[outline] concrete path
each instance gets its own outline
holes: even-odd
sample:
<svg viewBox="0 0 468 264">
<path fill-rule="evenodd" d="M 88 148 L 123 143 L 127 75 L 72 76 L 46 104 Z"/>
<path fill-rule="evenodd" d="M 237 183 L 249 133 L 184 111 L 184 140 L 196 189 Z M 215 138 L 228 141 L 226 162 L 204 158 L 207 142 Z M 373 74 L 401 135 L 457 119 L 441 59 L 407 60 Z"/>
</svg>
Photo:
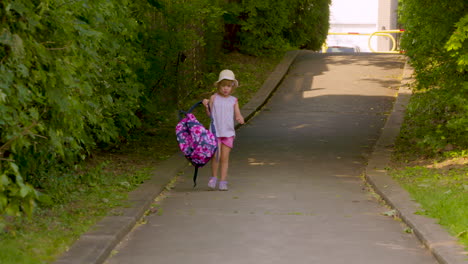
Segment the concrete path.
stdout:
<svg viewBox="0 0 468 264">
<path fill-rule="evenodd" d="M 330 55 L 305 52 L 298 56 L 276 92 L 259 114 L 239 130 L 231 158 L 230 177 L 230 190 L 226 192 L 210 191 L 205 187 L 210 171 L 209 166 L 200 170 L 199 188 L 192 190 L 191 178 L 193 168 L 188 168 L 181 180 L 162 202 L 158 213 L 147 216 L 144 224 L 138 225 L 124 240 L 106 262 L 110 264 L 147 263 L 226 263 L 246 264 L 299 263 L 337 264 L 368 263 L 402 263 L 429 264 L 437 262 L 412 234 L 406 233 L 404 224 L 382 214 L 390 209 L 380 203 L 364 184 L 362 178 L 368 157 L 391 109 L 403 69 L 403 58 L 395 55 Z"/>
</svg>

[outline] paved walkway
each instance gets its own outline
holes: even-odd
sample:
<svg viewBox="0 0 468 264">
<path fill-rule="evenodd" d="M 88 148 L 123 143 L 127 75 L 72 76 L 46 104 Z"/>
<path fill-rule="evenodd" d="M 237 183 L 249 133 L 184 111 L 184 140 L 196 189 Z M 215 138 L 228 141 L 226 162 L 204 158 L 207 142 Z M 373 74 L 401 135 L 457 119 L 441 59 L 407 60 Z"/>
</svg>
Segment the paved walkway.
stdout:
<svg viewBox="0 0 468 264">
<path fill-rule="evenodd" d="M 390 209 L 381 204 L 363 183 L 362 178 L 371 149 L 377 140 L 394 101 L 404 66 L 403 58 L 395 55 L 328 55 L 305 52 L 298 56 L 276 92 L 260 113 L 239 130 L 231 158 L 230 177 L 230 191 L 207 191 L 206 184 L 210 170 L 207 166 L 200 171 L 198 189 L 192 190 L 191 183 L 192 168 L 185 169 L 185 175 L 162 203 L 158 213 L 147 216 L 145 224 L 138 225 L 107 260 L 107 264 L 150 263 L 214 263 L 235 264 L 310 263 L 326 264 L 399 263 L 431 264 L 437 262 L 414 235 L 404 232 L 405 227 L 402 223 L 382 214 Z"/>
</svg>

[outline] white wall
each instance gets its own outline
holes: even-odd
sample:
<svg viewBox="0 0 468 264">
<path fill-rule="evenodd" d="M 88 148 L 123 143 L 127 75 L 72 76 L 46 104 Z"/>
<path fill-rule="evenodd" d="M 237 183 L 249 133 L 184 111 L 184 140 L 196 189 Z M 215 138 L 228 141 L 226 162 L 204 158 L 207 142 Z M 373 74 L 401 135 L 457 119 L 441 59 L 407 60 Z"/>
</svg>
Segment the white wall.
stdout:
<svg viewBox="0 0 468 264">
<path fill-rule="evenodd" d="M 376 24 L 378 17 L 378 0 L 332 0 L 332 4 L 330 8 L 331 13 L 330 16 L 330 23 L 343 24 L 358 24 L 362 23 L 367 24 Z"/>
<path fill-rule="evenodd" d="M 329 32 L 333 32 L 337 33 L 342 32 L 347 32 L 370 33 L 377 31 L 384 24 L 383 19 L 386 20 L 391 19 L 396 20 L 396 13 L 389 11 L 387 15 L 384 11 L 391 6 L 386 2 L 397 2 L 397 0 L 332 0 L 332 4 L 330 7 L 330 28 Z M 368 45 L 369 36 L 347 35 L 329 35 L 327 39 L 327 46 L 336 46 L 359 47 L 361 52 L 370 52 Z M 371 44 L 374 50 L 381 50 L 387 48 L 389 45 L 383 46 L 381 44 L 382 40 L 377 40 L 382 37 L 373 37 L 371 40 Z M 392 8 L 397 5 L 391 4 Z M 390 18 L 393 13 L 395 17 Z"/>
<path fill-rule="evenodd" d="M 379 0 L 378 29 L 381 30 L 397 29 L 397 15 L 398 1 L 394 0 Z M 377 50 L 382 51 L 382 50 L 389 51 L 393 46 L 389 38 L 380 37 L 382 38 L 378 38 Z M 392 33 L 393 37 L 398 37 L 397 34 L 393 34 Z"/>
</svg>

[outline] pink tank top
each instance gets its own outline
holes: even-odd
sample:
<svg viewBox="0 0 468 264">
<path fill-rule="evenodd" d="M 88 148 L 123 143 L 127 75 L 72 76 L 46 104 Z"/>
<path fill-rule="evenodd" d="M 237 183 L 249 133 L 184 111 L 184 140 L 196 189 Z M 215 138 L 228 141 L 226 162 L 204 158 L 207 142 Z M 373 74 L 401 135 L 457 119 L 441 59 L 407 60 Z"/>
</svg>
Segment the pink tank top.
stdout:
<svg viewBox="0 0 468 264">
<path fill-rule="evenodd" d="M 212 115 L 214 122 L 217 137 L 230 137 L 235 136 L 234 119 L 234 106 L 237 101 L 237 98 L 232 96 L 224 97 L 216 94 L 213 104 Z"/>
</svg>

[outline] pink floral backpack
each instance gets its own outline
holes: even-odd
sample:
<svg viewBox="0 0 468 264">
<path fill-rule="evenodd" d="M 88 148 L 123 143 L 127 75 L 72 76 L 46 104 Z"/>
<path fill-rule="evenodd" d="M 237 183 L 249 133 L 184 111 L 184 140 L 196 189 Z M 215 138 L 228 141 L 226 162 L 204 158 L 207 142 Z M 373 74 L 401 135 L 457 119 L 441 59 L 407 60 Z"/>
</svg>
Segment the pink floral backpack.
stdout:
<svg viewBox="0 0 468 264">
<path fill-rule="evenodd" d="M 194 177 L 193 175 L 194 188 L 196 185 L 196 181 L 198 172 L 198 168 L 200 168 L 207 164 L 215 154 L 218 148 L 216 136 L 202 125 L 192 113 L 193 109 L 202 103 L 201 101 L 193 105 L 187 112 L 179 111 L 186 116 L 183 118 L 179 118 L 180 120 L 176 126 L 176 136 L 179 146 L 179 147 L 185 156 L 195 168 Z M 215 134 L 213 123 L 212 121 L 212 130 Z"/>
</svg>

